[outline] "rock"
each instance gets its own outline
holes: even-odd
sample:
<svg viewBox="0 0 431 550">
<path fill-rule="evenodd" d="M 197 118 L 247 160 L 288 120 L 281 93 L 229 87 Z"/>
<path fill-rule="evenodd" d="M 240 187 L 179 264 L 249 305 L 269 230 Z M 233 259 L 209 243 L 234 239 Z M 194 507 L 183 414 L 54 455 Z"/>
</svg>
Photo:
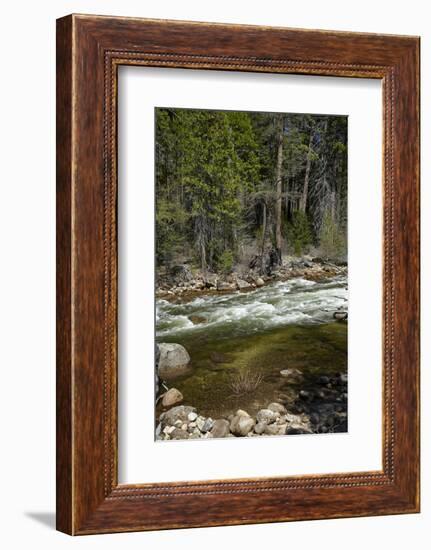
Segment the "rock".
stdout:
<svg viewBox="0 0 431 550">
<path fill-rule="evenodd" d="M 303 400 L 311 400 L 312 398 L 312 394 L 308 391 L 304 390 L 300 390 L 299 395 Z"/>
<path fill-rule="evenodd" d="M 268 405 L 267 409 L 279 414 L 282 415 L 287 413 L 287 409 L 281 404 L 275 402 Z"/>
<path fill-rule="evenodd" d="M 298 415 L 287 413 L 285 419 L 286 417 L 287 422 L 291 424 L 298 424 L 303 422 L 302 416 Z"/>
<path fill-rule="evenodd" d="M 258 278 L 257 278 L 255 283 L 257 287 L 261 287 L 265 284 L 263 279 L 260 277 Z"/>
<path fill-rule="evenodd" d="M 306 428 L 302 425 L 298 425 L 292 424 L 293 425 L 289 425 L 286 429 L 286 435 L 308 434 L 312 434 L 313 433 L 310 429 Z"/>
<path fill-rule="evenodd" d="M 316 425 L 320 422 L 320 418 L 318 414 L 316 413 L 312 413 L 310 416 L 310 422 L 315 425 Z"/>
<path fill-rule="evenodd" d="M 157 397 L 159 393 L 160 388 L 159 379 L 157 372 L 157 363 L 156 365 L 155 382 L 155 396 Z"/>
<path fill-rule="evenodd" d="M 303 375 L 301 371 L 297 369 L 285 369 L 280 371 L 280 375 L 283 377 L 288 378 L 290 382 L 296 383 L 301 382 L 303 379 Z"/>
<path fill-rule="evenodd" d="M 226 355 L 222 353 L 218 352 L 211 352 L 210 354 L 210 358 L 212 362 L 217 363 L 225 363 L 227 360 Z"/>
<path fill-rule="evenodd" d="M 230 430 L 230 426 L 228 421 L 224 419 L 218 419 L 214 421 L 211 431 L 211 437 L 214 438 L 223 438 L 227 436 L 229 434 Z"/>
<path fill-rule="evenodd" d="M 170 407 L 176 404 L 181 402 L 183 400 L 183 396 L 181 392 L 175 388 L 170 388 L 164 395 L 162 401 L 162 406 L 165 407 Z"/>
<path fill-rule="evenodd" d="M 273 411 L 274 410 L 266 409 L 262 409 L 257 413 L 256 418 L 257 422 L 261 422 L 266 424 L 270 424 L 276 421 L 276 420 L 280 415 L 280 414 Z"/>
<path fill-rule="evenodd" d="M 265 425 L 264 431 L 265 435 L 278 435 L 279 433 L 279 426 L 278 426 L 274 424 L 272 425 Z"/>
<path fill-rule="evenodd" d="M 234 288 L 232 284 L 222 281 L 217 281 L 217 287 L 216 287 L 218 291 L 223 291 L 230 290 Z"/>
<path fill-rule="evenodd" d="M 347 384 L 348 380 L 348 375 L 346 374 L 341 374 L 340 377 L 340 382 L 344 384 Z"/>
<path fill-rule="evenodd" d="M 251 286 L 247 281 L 240 279 L 239 278 L 236 282 L 236 286 L 238 290 L 248 289 L 252 287 Z"/>
<path fill-rule="evenodd" d="M 179 428 L 174 428 L 174 430 L 169 434 L 171 439 L 177 440 L 184 439 L 188 439 L 189 437 L 188 433 L 185 431 Z"/>
<path fill-rule="evenodd" d="M 217 275 L 215 274 L 207 274 L 204 280 L 204 283 L 207 288 L 215 288 L 217 285 Z"/>
<path fill-rule="evenodd" d="M 230 425 L 230 431 L 236 436 L 241 437 L 245 436 L 253 429 L 255 422 L 251 417 L 247 416 L 235 416 L 232 421 Z"/>
<path fill-rule="evenodd" d="M 190 314 L 189 319 L 194 325 L 206 323 L 207 322 L 207 318 L 203 317 L 205 316 L 195 315 L 191 315 Z"/>
<path fill-rule="evenodd" d="M 162 430 L 162 424 L 159 422 L 156 428 L 155 433 L 157 439 L 161 434 Z"/>
<path fill-rule="evenodd" d="M 245 411 L 241 409 L 238 409 L 235 414 L 234 416 L 239 416 L 250 417 L 250 415 Z"/>
<path fill-rule="evenodd" d="M 196 421 L 197 428 L 201 431 L 203 431 L 203 429 L 205 422 L 205 418 L 199 415 Z"/>
<path fill-rule="evenodd" d="M 190 412 L 187 417 L 187 418 L 190 422 L 194 422 L 197 418 L 198 416 L 196 412 Z"/>
<path fill-rule="evenodd" d="M 264 432 L 266 425 L 266 424 L 262 422 L 258 422 L 254 427 L 254 432 L 259 435 L 260 435 Z"/>
<path fill-rule="evenodd" d="M 204 433 L 208 432 L 212 429 L 214 422 L 212 418 L 208 417 L 205 421 L 201 430 Z"/>
<path fill-rule="evenodd" d="M 188 371 L 190 362 L 190 357 L 187 351 L 182 345 L 174 343 L 159 343 L 160 355 L 158 366 L 158 373 L 162 378 L 167 379 L 174 377 Z"/>
<path fill-rule="evenodd" d="M 348 312 L 344 311 L 337 311 L 333 313 L 333 318 L 339 321 L 346 321 L 348 318 Z"/>
<path fill-rule="evenodd" d="M 177 420 L 181 420 L 183 422 L 187 422 L 189 413 L 195 412 L 195 408 L 190 406 L 179 405 L 174 407 L 166 412 L 159 417 L 163 425 L 173 426 Z"/>
<path fill-rule="evenodd" d="M 163 429 L 163 433 L 166 435 L 169 435 L 176 429 L 175 426 L 167 426 Z"/>
<path fill-rule="evenodd" d="M 171 276 L 174 280 L 176 284 L 184 283 L 185 282 L 189 282 L 193 280 L 193 274 L 190 269 L 187 265 L 176 265 L 171 268 L 170 273 Z"/>
<path fill-rule="evenodd" d="M 322 385 L 328 385 L 326 384 L 330 383 L 330 378 L 327 376 L 323 375 L 318 378 L 318 383 Z"/>
</svg>

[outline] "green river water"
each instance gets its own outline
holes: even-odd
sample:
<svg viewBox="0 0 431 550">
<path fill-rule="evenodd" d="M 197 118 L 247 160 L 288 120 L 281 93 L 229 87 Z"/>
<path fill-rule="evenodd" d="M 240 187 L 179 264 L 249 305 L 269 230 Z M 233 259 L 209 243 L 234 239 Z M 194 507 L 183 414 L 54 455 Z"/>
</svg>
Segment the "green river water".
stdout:
<svg viewBox="0 0 431 550">
<path fill-rule="evenodd" d="M 174 342 L 183 345 L 191 356 L 192 367 L 189 373 L 169 383 L 180 390 L 184 397 L 184 404 L 195 406 L 200 414 L 214 418 L 228 415 L 241 408 L 252 414 L 274 401 L 281 400 L 298 388 L 295 383 L 279 375 L 282 369 L 298 369 L 305 375 L 300 388 L 315 385 L 318 376 L 347 372 L 347 323 L 333 322 L 333 311 L 340 307 L 347 309 L 347 281 L 345 276 L 321 282 L 312 282 L 301 279 L 275 283 L 251 292 L 201 296 L 192 300 L 175 303 L 159 300 L 157 304 L 157 341 L 162 342 Z M 239 369 L 252 369 L 263 374 L 263 381 L 253 393 L 234 396 L 230 384 L 233 375 Z M 198 316 L 206 321 L 196 325 L 189 319 Z"/>
</svg>

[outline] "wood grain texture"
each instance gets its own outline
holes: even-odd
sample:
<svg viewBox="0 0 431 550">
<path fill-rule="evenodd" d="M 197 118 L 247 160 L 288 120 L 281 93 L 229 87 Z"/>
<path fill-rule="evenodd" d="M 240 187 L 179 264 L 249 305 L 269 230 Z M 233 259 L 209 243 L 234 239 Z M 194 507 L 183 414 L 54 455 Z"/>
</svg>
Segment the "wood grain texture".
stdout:
<svg viewBox="0 0 431 550">
<path fill-rule="evenodd" d="M 58 21 L 57 94 L 57 274 L 57 529 L 73 534 L 186 527 L 415 512 L 419 509 L 419 38 L 247 26 L 71 15 Z M 383 409 L 383 471 L 289 477 L 198 482 L 118 485 L 117 468 L 117 136 L 117 67 L 123 64 L 147 66 L 378 78 L 383 80 L 384 126 L 384 200 Z"/>
</svg>

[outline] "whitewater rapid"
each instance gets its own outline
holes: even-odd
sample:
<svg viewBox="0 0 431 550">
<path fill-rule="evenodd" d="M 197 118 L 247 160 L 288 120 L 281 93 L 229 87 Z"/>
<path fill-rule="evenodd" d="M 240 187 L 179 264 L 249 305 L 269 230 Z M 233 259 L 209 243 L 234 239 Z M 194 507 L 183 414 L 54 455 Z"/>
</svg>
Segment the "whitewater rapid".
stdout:
<svg viewBox="0 0 431 550">
<path fill-rule="evenodd" d="M 339 276 L 323 282 L 315 282 L 302 279 L 292 279 L 287 281 L 274 283 L 252 291 L 200 296 L 186 303 L 171 303 L 162 299 L 156 301 L 156 335 L 164 338 L 204 332 L 222 338 L 251 334 L 290 324 L 302 325 L 331 322 L 335 310 L 340 309 L 347 310 L 348 293 L 346 276 Z M 189 318 L 197 315 L 203 322 L 196 324 Z"/>
</svg>

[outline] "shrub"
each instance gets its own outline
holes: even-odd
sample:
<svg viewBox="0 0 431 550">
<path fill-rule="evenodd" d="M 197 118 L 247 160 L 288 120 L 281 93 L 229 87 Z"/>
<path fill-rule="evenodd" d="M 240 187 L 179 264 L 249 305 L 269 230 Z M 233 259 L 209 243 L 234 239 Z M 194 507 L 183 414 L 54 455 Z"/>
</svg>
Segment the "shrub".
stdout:
<svg viewBox="0 0 431 550">
<path fill-rule="evenodd" d="M 245 394 L 254 392 L 256 390 L 263 380 L 263 374 L 257 371 L 250 369 L 245 369 L 247 370 L 242 370 L 232 375 L 229 384 L 231 390 L 233 395 L 238 396 Z"/>
<path fill-rule="evenodd" d="M 217 266 L 219 271 L 226 274 L 231 272 L 233 267 L 234 261 L 234 256 L 231 250 L 224 250 L 220 255 L 217 260 Z"/>
<path fill-rule="evenodd" d="M 306 213 L 298 210 L 292 215 L 292 221 L 288 224 L 287 233 L 288 243 L 293 247 L 294 255 L 300 256 L 312 242 L 312 233 L 310 223 Z"/>
<path fill-rule="evenodd" d="M 335 222 L 329 210 L 327 210 L 324 215 L 320 232 L 320 249 L 322 257 L 331 258 L 335 258 L 345 254 L 346 252 L 346 239 L 344 233 L 339 228 Z"/>
</svg>

